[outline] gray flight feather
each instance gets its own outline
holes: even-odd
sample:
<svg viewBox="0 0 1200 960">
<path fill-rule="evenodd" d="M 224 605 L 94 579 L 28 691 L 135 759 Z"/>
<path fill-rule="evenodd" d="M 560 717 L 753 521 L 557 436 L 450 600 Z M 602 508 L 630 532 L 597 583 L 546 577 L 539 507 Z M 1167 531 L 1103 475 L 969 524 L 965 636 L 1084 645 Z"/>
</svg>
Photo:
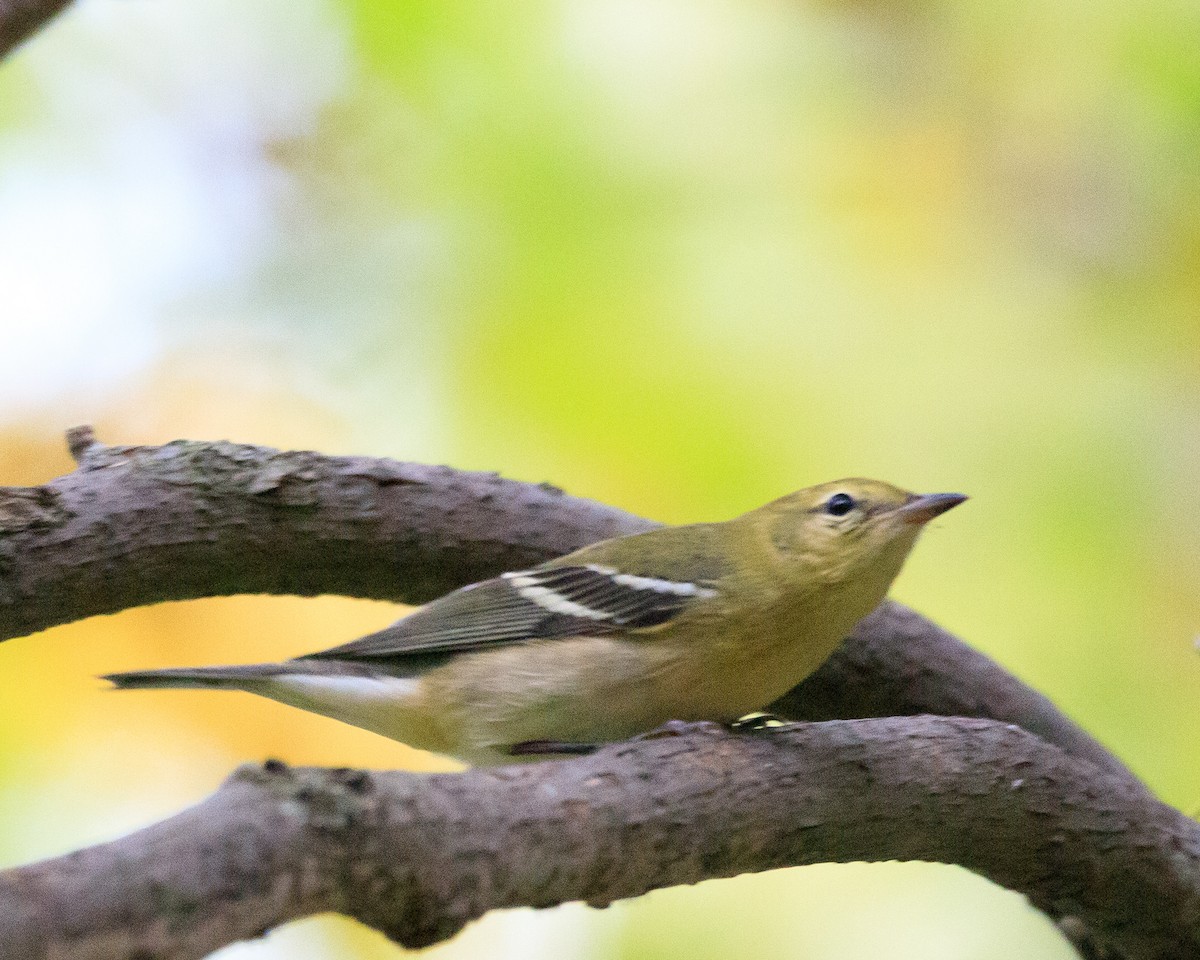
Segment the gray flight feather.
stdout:
<svg viewBox="0 0 1200 960">
<path fill-rule="evenodd" d="M 665 623 L 696 602 L 716 594 L 711 588 L 643 576 L 629 576 L 599 565 L 546 566 L 508 574 L 465 587 L 430 603 L 386 628 L 347 644 L 300 658 L 305 661 L 387 661 L 395 672 L 411 675 L 435 667 L 457 653 L 538 640 L 625 633 Z"/>
</svg>

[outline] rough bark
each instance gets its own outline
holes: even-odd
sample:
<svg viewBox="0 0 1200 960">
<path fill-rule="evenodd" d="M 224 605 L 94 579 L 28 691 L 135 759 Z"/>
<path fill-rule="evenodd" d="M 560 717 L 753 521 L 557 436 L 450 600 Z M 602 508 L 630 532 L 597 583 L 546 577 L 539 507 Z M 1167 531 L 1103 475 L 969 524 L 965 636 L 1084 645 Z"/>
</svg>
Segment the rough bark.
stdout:
<svg viewBox="0 0 1200 960">
<path fill-rule="evenodd" d="M 1048 699 L 951 634 L 901 604 L 888 601 L 860 623 L 847 640 L 820 669 L 769 708 L 780 717 L 797 720 L 818 720 L 927 714 L 984 717 L 1017 724 L 1041 738 L 1099 766 L 1133 777 L 1123 763 L 1064 715 Z"/>
<path fill-rule="evenodd" d="M 438 942 L 491 909 L 581 900 L 600 905 L 665 886 L 815 862 L 919 860 L 957 863 L 1027 896 L 1047 913 L 1079 917 L 1101 949 L 1144 960 L 1183 960 L 1200 956 L 1200 828 L 1117 774 L 1102 772 L 1016 727 L 983 720 L 916 717 L 800 724 L 749 734 L 696 725 L 675 736 L 611 746 L 586 759 L 436 776 L 286 768 L 278 763 L 240 769 L 213 797 L 167 821 L 108 844 L 0 875 L 0 939 L 10 960 L 115 960 L 134 957 L 187 960 L 296 917 L 332 910 L 348 913 L 411 948 Z"/>
<path fill-rule="evenodd" d="M 361 457 L 335 457 L 228 443 L 177 442 L 155 447 L 102 446 L 83 428 L 68 438 L 79 469 L 37 488 L 0 488 L 0 639 L 23 635 L 50 626 L 148 603 L 239 593 L 315 595 L 321 592 L 418 604 L 469 582 L 534 563 L 603 538 L 650 529 L 653 523 L 593 502 L 565 496 L 554 487 L 503 480 L 495 475 Z"/>
<path fill-rule="evenodd" d="M 161 446 L 104 446 L 84 427 L 68 435 L 79 469 L 37 488 L 0 488 L 0 640 L 141 604 L 235 593 L 334 594 L 419 604 L 470 582 L 527 566 L 604 538 L 652 529 L 655 523 L 595 502 L 566 495 L 553 486 L 504 480 L 497 475 L 363 457 L 337 457 L 228 443 L 175 442 Z M 825 667 L 771 709 L 792 720 L 931 714 L 980 716 L 1017 724 L 1105 768 L 1124 771 L 1124 766 L 1048 701 L 981 654 L 914 612 L 890 601 L 865 620 Z"/>
<path fill-rule="evenodd" d="M 1087 957 L 1165 958 L 1197 955 L 1196 824 L 1155 800 L 1124 766 L 1038 694 L 921 616 L 891 602 L 864 621 L 824 668 L 772 707 L 791 718 L 889 718 L 789 726 L 785 732 L 731 737 L 708 730 L 608 749 L 585 760 L 431 778 L 343 771 L 243 771 L 200 807 L 113 844 L 0 874 L 0 941 L 14 958 L 193 957 L 308 912 L 342 910 L 413 946 L 441 939 L 489 908 L 580 899 L 601 903 L 659 886 L 785 865 L 840 860 L 925 859 L 958 863 L 1026 894 L 1058 921 Z M 0 488 L 0 639 L 139 604 L 228 593 L 325 593 L 419 602 L 470 581 L 536 562 L 604 537 L 650 529 L 654 523 L 551 488 L 436 467 L 231 444 L 178 442 L 158 447 L 106 447 L 82 427 L 68 436 L 79 469 L 37 488 Z M 914 716 L 925 713 L 971 715 L 974 721 Z"/>
<path fill-rule="evenodd" d="M 860 626 L 823 669 L 772 707 L 789 718 L 910 717 L 803 725 L 752 737 L 697 731 L 675 739 L 611 747 L 583 761 L 438 777 L 321 770 L 243 769 L 210 799 L 183 814 L 111 844 L 0 874 L 0 942 L 12 960 L 192 958 L 290 919 L 328 909 L 349 913 L 411 946 L 437 942 L 491 908 L 582 899 L 602 903 L 662 886 L 788 865 L 845 860 L 924 859 L 959 863 L 1025 895 L 1056 919 L 1087 957 L 1192 958 L 1200 955 L 1200 850 L 1195 823 L 1154 800 L 1119 761 L 1037 693 L 917 614 L 887 603 Z M 85 429 L 71 438 L 81 469 L 42 487 L 0 489 L 0 639 L 143 603 L 230 593 L 330 593 L 419 602 L 459 585 L 606 537 L 648 529 L 652 523 L 554 490 L 440 468 L 222 444 L 177 443 L 157 448 L 102 448 Z M 0 60 L 67 6 L 70 0 L 0 0 Z M 1020 724 L 918 717 L 923 712 L 969 715 Z"/>
</svg>

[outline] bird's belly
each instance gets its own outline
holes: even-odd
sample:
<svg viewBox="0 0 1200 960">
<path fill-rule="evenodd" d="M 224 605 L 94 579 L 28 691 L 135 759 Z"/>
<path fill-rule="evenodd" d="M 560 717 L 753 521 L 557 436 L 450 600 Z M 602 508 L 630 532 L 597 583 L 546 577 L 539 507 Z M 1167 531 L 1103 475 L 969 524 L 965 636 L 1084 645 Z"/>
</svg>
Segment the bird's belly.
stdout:
<svg viewBox="0 0 1200 960">
<path fill-rule="evenodd" d="M 623 739 L 655 726 L 668 708 L 662 692 L 669 688 L 668 674 L 670 665 L 655 653 L 634 647 L 630 642 L 603 638 L 584 638 L 530 644 L 463 656 L 421 678 L 429 702 L 436 702 L 447 740 L 457 745 L 455 752 L 462 756 L 533 740 L 553 740 L 569 742 L 600 742 Z"/>
<path fill-rule="evenodd" d="M 473 763 L 502 762 L 510 745 L 535 740 L 594 743 L 623 740 L 673 720 L 730 721 L 759 709 L 798 682 L 797 666 L 754 651 L 752 646 L 727 637 L 717 646 L 695 642 L 695 636 L 684 646 L 659 641 L 588 638 L 551 641 L 464 655 L 421 678 L 427 703 L 437 705 L 438 721 L 451 752 Z"/>
</svg>

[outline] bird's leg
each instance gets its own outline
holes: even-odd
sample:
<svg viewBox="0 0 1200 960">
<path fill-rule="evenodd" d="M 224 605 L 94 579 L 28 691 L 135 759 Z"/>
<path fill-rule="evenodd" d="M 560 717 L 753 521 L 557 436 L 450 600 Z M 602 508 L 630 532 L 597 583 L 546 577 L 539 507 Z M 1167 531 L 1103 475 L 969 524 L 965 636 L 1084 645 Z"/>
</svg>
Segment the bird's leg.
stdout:
<svg viewBox="0 0 1200 960">
<path fill-rule="evenodd" d="M 518 756 L 588 755 L 598 750 L 604 744 L 592 743 L 568 742 L 550 740 L 531 740 L 512 745 L 507 749 L 510 756 Z M 693 721 L 671 720 L 657 728 L 631 737 L 628 742 L 636 742 L 683 735 L 688 732 L 694 732 L 698 729 L 713 732 L 724 732 L 729 727 L 710 721 Z"/>
<path fill-rule="evenodd" d="M 559 755 L 576 756 L 589 755 L 599 749 L 600 744 L 556 741 L 550 740 L 533 740 L 518 743 L 510 746 L 507 753 L 512 756 L 544 756 Z"/>
<path fill-rule="evenodd" d="M 683 735 L 696 732 L 714 733 L 719 732 L 751 733 L 785 725 L 786 721 L 768 713 L 754 713 L 727 724 L 710 721 L 694 721 L 670 720 L 658 727 L 630 738 L 630 743 Z M 602 744 L 557 741 L 551 740 L 533 740 L 514 744 L 507 749 L 511 756 L 573 756 L 588 755 L 598 750 Z"/>
</svg>

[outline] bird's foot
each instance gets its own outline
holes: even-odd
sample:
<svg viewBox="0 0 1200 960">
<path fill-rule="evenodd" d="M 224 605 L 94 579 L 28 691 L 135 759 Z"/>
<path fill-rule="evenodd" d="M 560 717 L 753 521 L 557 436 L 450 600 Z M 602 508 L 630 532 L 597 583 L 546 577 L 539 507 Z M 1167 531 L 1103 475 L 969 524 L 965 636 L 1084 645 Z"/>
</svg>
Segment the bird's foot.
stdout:
<svg viewBox="0 0 1200 960">
<path fill-rule="evenodd" d="M 697 732 L 708 733 L 750 733 L 786 725 L 785 721 L 773 715 L 759 712 L 742 717 L 730 723 L 720 723 L 713 721 L 693 721 L 671 720 L 652 730 L 634 737 L 633 741 L 651 740 Z"/>
<path fill-rule="evenodd" d="M 531 740 L 512 745 L 507 749 L 510 756 L 577 756 L 588 755 L 595 752 L 599 748 L 597 744 L 543 740 Z"/>
<path fill-rule="evenodd" d="M 776 727 L 785 726 L 787 722 L 772 714 L 761 712 L 757 712 L 737 719 L 729 725 L 729 729 L 735 732 L 756 732 Z"/>
</svg>

